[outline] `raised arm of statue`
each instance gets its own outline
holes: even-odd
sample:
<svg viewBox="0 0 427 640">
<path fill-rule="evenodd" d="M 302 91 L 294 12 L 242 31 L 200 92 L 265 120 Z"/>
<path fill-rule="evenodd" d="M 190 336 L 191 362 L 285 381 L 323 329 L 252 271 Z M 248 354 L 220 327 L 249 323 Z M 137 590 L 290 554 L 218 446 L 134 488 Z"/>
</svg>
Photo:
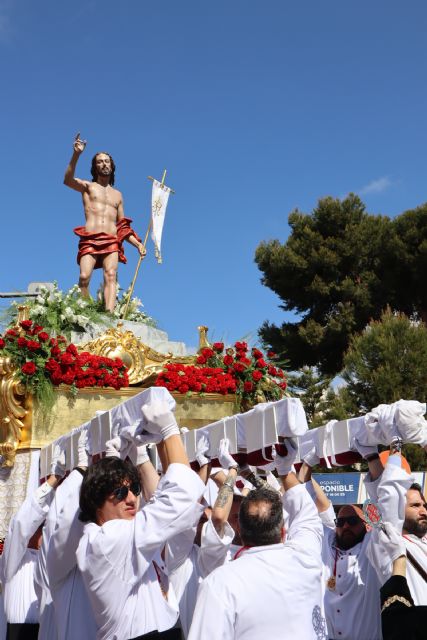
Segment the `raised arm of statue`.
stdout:
<svg viewBox="0 0 427 640">
<path fill-rule="evenodd" d="M 78 132 L 75 137 L 73 148 L 73 154 L 65 172 L 64 179 L 64 184 L 73 189 L 82 193 L 87 191 L 88 185 L 87 181 L 79 179 L 74 176 L 76 165 L 80 155 L 83 152 L 87 142 L 80 139 L 80 132 Z"/>
</svg>

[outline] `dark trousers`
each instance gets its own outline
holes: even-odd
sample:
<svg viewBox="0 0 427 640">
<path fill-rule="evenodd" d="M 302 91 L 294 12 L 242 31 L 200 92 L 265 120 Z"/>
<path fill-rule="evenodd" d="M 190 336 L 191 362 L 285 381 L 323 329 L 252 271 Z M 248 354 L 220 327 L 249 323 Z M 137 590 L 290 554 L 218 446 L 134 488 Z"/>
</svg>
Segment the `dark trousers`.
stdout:
<svg viewBox="0 0 427 640">
<path fill-rule="evenodd" d="M 7 631 L 6 640 L 37 640 L 38 636 L 39 628 L 39 624 L 23 623 L 7 623 Z"/>
<path fill-rule="evenodd" d="M 131 640 L 182 640 L 181 630 L 177 628 L 172 628 L 163 632 L 153 631 L 143 635 L 136 637 Z"/>
</svg>

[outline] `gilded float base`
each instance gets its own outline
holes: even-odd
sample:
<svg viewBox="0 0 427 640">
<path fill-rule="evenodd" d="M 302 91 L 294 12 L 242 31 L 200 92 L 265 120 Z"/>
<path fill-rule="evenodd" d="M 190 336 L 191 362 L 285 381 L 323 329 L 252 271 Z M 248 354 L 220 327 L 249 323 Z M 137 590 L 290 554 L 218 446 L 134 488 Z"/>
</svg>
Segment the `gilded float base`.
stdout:
<svg viewBox="0 0 427 640">
<path fill-rule="evenodd" d="M 54 440 L 93 418 L 97 410 L 106 411 L 142 391 L 142 387 L 122 389 L 118 391 L 111 389 L 80 389 L 77 397 L 73 397 L 66 386 L 59 386 L 55 391 L 57 398 L 54 408 L 49 416 L 42 416 L 36 407 L 27 413 L 27 422 L 31 424 L 26 441 L 20 441 L 18 449 L 42 448 Z M 176 418 L 179 426 L 184 426 L 190 429 L 198 428 L 227 416 L 235 414 L 238 410 L 235 395 L 207 394 L 203 396 L 194 395 L 172 394 L 176 401 Z"/>
</svg>

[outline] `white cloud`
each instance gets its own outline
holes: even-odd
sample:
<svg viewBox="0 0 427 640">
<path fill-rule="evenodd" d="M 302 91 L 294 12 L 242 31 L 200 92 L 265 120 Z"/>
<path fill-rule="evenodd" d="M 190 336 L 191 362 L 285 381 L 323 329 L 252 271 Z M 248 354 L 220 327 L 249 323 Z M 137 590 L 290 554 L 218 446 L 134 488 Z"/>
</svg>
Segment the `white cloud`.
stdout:
<svg viewBox="0 0 427 640">
<path fill-rule="evenodd" d="M 363 187 L 359 191 L 360 195 L 377 194 L 381 193 L 385 191 L 390 188 L 393 184 L 388 176 L 385 176 L 372 181 Z"/>
</svg>

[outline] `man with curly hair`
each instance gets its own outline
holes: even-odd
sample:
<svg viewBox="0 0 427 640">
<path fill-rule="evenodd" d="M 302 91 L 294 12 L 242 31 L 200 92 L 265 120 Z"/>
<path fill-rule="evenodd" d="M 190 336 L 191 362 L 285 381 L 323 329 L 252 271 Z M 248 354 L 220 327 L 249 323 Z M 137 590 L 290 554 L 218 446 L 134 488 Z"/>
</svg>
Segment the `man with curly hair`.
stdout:
<svg viewBox="0 0 427 640">
<path fill-rule="evenodd" d="M 80 519 L 86 522 L 76 555 L 78 564 L 93 610 L 97 626 L 97 640 L 139 640 L 143 638 L 162 638 L 172 640 L 180 638 L 180 631 L 174 627 L 178 617 L 178 605 L 164 570 L 161 551 L 168 540 L 191 527 L 196 517 L 200 517 L 201 507 L 198 501 L 205 488 L 204 484 L 190 468 L 175 418 L 166 403 L 155 402 L 142 406 L 145 428 L 158 443 L 164 474 L 152 499 L 140 509 L 141 478 L 132 463 L 114 458 L 104 458 L 89 468 L 83 480 L 80 493 Z"/>
</svg>

